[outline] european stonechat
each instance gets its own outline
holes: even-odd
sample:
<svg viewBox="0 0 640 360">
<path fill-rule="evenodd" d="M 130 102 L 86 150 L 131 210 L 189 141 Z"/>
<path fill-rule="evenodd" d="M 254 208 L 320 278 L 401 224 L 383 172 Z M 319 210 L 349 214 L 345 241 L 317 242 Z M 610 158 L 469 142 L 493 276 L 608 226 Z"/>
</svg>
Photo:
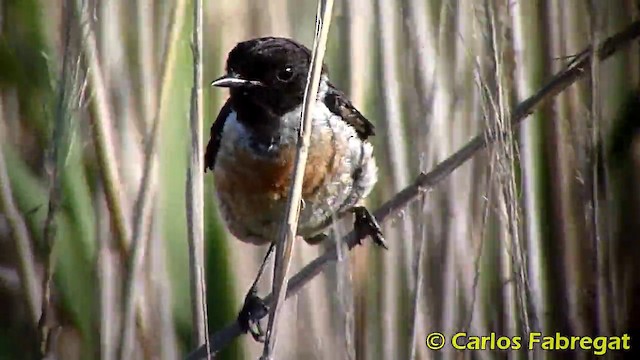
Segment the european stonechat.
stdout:
<svg viewBox="0 0 640 360">
<path fill-rule="evenodd" d="M 243 331 L 250 331 L 258 341 L 263 334 L 257 321 L 266 314 L 266 307 L 256 295 L 256 285 L 275 242 L 284 216 L 294 163 L 305 88 L 312 54 L 308 48 L 290 39 L 273 37 L 263 37 L 239 43 L 229 53 L 226 65 L 226 74 L 213 82 L 212 86 L 229 88 L 230 95 L 212 126 L 205 156 L 205 171 L 209 169 L 213 171 L 219 211 L 230 231 L 239 240 L 257 245 L 271 244 L 260 271 L 245 301 L 245 305 L 238 318 Z M 332 222 L 346 212 L 355 213 L 355 230 L 360 240 L 370 235 L 375 243 L 386 248 L 386 244 L 375 218 L 360 203 L 371 191 L 376 183 L 378 170 L 369 137 L 374 135 L 374 127 L 328 79 L 327 69 L 324 65 L 313 114 L 310 145 L 302 189 L 303 204 L 300 213 L 297 235 L 310 244 L 316 244 L 325 238 Z"/>
</svg>

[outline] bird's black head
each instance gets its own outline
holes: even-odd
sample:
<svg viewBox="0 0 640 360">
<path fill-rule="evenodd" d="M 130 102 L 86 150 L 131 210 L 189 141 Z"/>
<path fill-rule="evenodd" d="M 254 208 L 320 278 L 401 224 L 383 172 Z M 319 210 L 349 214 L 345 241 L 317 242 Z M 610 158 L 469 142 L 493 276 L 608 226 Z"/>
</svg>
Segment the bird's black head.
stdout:
<svg viewBox="0 0 640 360">
<path fill-rule="evenodd" d="M 304 92 L 310 63 L 311 53 L 309 49 L 302 45 L 289 39 L 273 37 L 263 37 L 242 42 L 236 45 L 234 49 L 229 53 L 226 66 L 227 74 L 212 82 L 212 86 L 229 87 L 231 102 L 237 110 L 241 108 L 258 108 L 271 114 L 280 116 L 298 107 L 303 101 Z"/>
</svg>

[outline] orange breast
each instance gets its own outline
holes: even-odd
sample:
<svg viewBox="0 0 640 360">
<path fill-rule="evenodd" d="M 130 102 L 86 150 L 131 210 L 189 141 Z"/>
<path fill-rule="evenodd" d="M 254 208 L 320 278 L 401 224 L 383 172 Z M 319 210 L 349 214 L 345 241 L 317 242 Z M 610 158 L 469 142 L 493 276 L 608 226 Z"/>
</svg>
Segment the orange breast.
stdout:
<svg viewBox="0 0 640 360">
<path fill-rule="evenodd" d="M 216 171 L 216 186 L 219 191 L 242 194 L 242 193 L 263 194 L 269 199 L 278 200 L 287 198 L 295 159 L 296 148 L 291 146 L 281 150 L 279 156 L 275 158 L 263 158 L 255 156 L 245 149 L 238 149 L 227 157 L 219 160 L 218 167 Z M 314 195 L 326 179 L 330 177 L 336 167 L 335 161 L 336 149 L 328 144 L 323 142 L 312 144 L 307 161 L 302 189 L 303 197 L 307 198 Z"/>
</svg>

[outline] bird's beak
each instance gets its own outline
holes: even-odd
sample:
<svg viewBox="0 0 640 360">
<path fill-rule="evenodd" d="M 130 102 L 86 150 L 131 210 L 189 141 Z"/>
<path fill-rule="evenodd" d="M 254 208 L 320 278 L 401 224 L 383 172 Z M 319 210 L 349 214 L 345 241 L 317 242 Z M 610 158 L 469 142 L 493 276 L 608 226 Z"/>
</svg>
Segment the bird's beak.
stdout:
<svg viewBox="0 0 640 360">
<path fill-rule="evenodd" d="M 211 86 L 232 88 L 237 87 L 248 87 L 265 86 L 262 82 L 255 80 L 248 80 L 241 78 L 238 74 L 229 73 L 215 80 L 211 84 Z"/>
</svg>

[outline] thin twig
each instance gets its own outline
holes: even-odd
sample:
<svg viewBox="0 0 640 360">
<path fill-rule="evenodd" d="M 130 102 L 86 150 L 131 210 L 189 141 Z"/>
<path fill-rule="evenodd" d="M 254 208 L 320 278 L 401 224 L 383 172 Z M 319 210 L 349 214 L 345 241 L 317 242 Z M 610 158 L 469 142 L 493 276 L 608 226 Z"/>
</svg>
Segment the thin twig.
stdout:
<svg viewBox="0 0 640 360">
<path fill-rule="evenodd" d="M 272 358 L 277 336 L 277 328 L 279 316 L 288 286 L 287 274 L 289 269 L 298 223 L 300 205 L 302 198 L 302 184 L 307 160 L 312 128 L 312 112 L 315 106 L 322 70 L 333 6 L 333 0 L 318 1 L 318 9 L 316 17 L 316 29 L 311 57 L 311 67 L 308 74 L 304 97 L 301 124 L 297 144 L 297 149 L 294 170 L 292 178 L 285 218 L 285 222 L 281 227 L 276 248 L 276 254 L 274 270 L 273 291 L 275 295 L 275 301 L 269 314 L 269 322 L 263 352 L 262 359 L 266 360 Z"/>
<path fill-rule="evenodd" d="M 495 141 L 497 135 L 490 131 L 485 131 L 468 142 L 465 146 L 437 165 L 431 172 L 418 175 L 414 182 L 398 193 L 391 199 L 381 206 L 374 214 L 378 221 L 382 222 L 405 207 L 421 194 L 437 185 L 455 170 L 471 158 L 477 153 Z M 517 105 L 511 112 L 512 130 L 516 130 L 519 123 L 544 103 L 552 99 L 579 79 L 589 73 L 592 52 L 590 47 L 579 54 L 578 58 L 559 72 L 536 93 Z M 287 298 L 295 294 L 316 276 L 322 272 L 329 262 L 336 260 L 336 250 L 334 247 L 311 262 L 290 279 L 287 291 Z M 633 40 L 640 36 L 640 21 L 635 21 L 622 31 L 604 41 L 597 54 L 601 60 L 605 60 L 615 53 L 629 46 Z M 210 349 L 211 355 L 217 353 L 234 339 L 242 334 L 238 323 L 234 322 L 211 336 L 210 341 Z M 201 359 L 206 350 L 203 345 L 187 356 L 186 360 Z M 342 239 L 352 248 L 357 244 L 355 235 L 352 231 Z M 264 300 L 268 306 L 273 302 L 273 298 L 270 294 Z"/>
<path fill-rule="evenodd" d="M 143 173 L 134 209 L 133 220 L 133 230 L 131 244 L 131 255 L 129 259 L 128 270 L 125 281 L 123 305 L 124 316 L 120 342 L 120 354 L 119 358 L 126 359 L 131 357 L 135 337 L 133 332 L 134 328 L 134 317 L 136 306 L 136 286 L 140 274 L 146 247 L 144 231 L 149 225 L 144 223 L 151 218 L 151 199 L 153 194 L 151 180 L 155 166 L 156 158 L 155 154 L 160 135 L 160 126 L 167 94 L 173 77 L 177 54 L 176 50 L 179 37 L 184 21 L 187 1 L 181 0 L 177 2 L 173 14 L 168 44 L 163 55 L 162 73 L 159 102 L 157 108 L 148 109 L 145 113 L 153 118 L 150 131 L 145 142 Z M 148 98 L 149 102 L 153 105 L 156 101 Z M 146 91 L 154 91 L 154 89 L 146 89 Z M 158 96 L 154 92 L 153 97 Z M 142 68 L 147 65 L 141 64 Z"/>
<path fill-rule="evenodd" d="M 203 162 L 202 158 L 203 140 L 203 108 L 202 83 L 203 15 L 202 0 L 194 0 L 194 15 L 192 47 L 193 59 L 193 84 L 191 96 L 190 124 L 191 142 L 189 167 L 187 173 L 186 190 L 187 210 L 187 225 L 189 249 L 189 260 L 193 337 L 193 341 L 199 344 L 207 343 L 206 304 L 204 273 L 204 223 L 203 214 L 204 210 L 203 193 Z"/>
</svg>

